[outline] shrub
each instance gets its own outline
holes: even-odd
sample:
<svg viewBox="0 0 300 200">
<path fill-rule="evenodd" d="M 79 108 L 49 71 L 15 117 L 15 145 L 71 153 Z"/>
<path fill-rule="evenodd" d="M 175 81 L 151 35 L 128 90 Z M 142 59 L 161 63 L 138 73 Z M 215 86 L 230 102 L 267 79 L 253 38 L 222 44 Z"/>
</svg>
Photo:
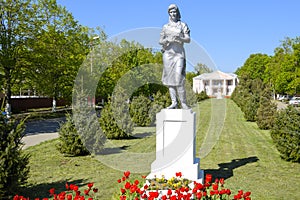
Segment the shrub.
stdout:
<svg viewBox="0 0 300 200">
<path fill-rule="evenodd" d="M 153 117 L 149 112 L 149 111 L 151 107 L 151 100 L 143 95 L 139 95 L 138 97 L 134 97 L 130 104 L 130 114 L 132 121 L 138 125 L 139 126 L 149 126 L 151 123 L 153 119 Z"/>
<path fill-rule="evenodd" d="M 196 94 L 197 100 L 197 102 L 199 102 L 203 100 L 210 98 L 209 97 L 206 93 L 205 91 L 201 91 L 201 92 Z"/>
<path fill-rule="evenodd" d="M 291 107 L 293 106 L 288 106 L 288 108 L 280 111 L 276 116 L 275 120 L 274 125 L 271 131 L 271 135 L 276 147 L 280 153 L 282 158 L 285 160 L 295 162 L 300 162 L 300 131 L 299 127 L 300 121 L 300 111 L 295 108 Z"/>
<path fill-rule="evenodd" d="M 59 130 L 59 144 L 57 145 L 57 149 L 62 153 L 71 156 L 78 156 L 87 155 L 90 153 L 89 152 L 83 144 L 78 133 L 77 132 L 74 122 L 71 115 L 67 113 L 66 118 L 66 123 L 62 124 Z"/>
<path fill-rule="evenodd" d="M 87 91 L 85 91 L 77 90 L 78 94 L 77 94 L 76 98 L 73 98 L 73 116 L 72 114 L 74 124 L 78 134 L 83 144 L 87 149 L 89 151 L 94 154 L 99 153 L 103 149 L 106 137 L 105 136 L 99 125 L 98 117 L 97 117 L 95 109 L 89 105 L 88 104 L 87 100 L 87 96 L 93 96 Z"/>
<path fill-rule="evenodd" d="M 243 111 L 245 119 L 248 121 L 252 121 L 253 122 L 257 120 L 257 111 L 259 104 L 259 96 L 255 95 L 253 95 L 246 98 L 245 99 L 245 105 L 240 109 Z"/>
<path fill-rule="evenodd" d="M 257 112 L 257 124 L 260 129 L 271 129 L 273 125 L 277 107 L 276 108 L 276 104 L 272 102 L 271 97 L 271 93 L 269 88 L 266 88 L 263 93 L 260 99 L 259 106 Z"/>
<path fill-rule="evenodd" d="M 120 95 L 122 95 L 122 93 L 118 93 L 114 98 L 115 100 L 113 101 L 109 98 L 108 102 L 105 105 L 102 111 L 101 112 L 100 125 L 104 133 L 108 139 L 121 139 L 128 138 L 130 137 L 134 127 L 129 114 L 129 107 L 128 103 L 124 101 Z"/>
<path fill-rule="evenodd" d="M 29 154 L 24 154 L 21 148 L 22 148 L 23 144 L 21 140 L 24 135 L 24 129 L 25 131 L 24 122 L 26 120 L 23 120 L 18 123 L 13 120 L 8 121 L 4 116 L 0 114 L 0 145 L 1 149 L 0 160 L 0 198 L 7 199 L 11 195 L 15 193 L 17 189 L 27 181 L 29 170 Z"/>
</svg>

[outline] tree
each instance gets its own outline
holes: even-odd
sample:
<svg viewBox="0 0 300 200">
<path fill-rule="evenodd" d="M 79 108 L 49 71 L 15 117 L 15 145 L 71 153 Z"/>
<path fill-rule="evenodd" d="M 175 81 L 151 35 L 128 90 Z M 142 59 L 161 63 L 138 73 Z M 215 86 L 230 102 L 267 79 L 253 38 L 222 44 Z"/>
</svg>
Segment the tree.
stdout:
<svg viewBox="0 0 300 200">
<path fill-rule="evenodd" d="M 259 106 L 257 112 L 257 124 L 260 129 L 270 129 L 273 127 L 275 115 L 276 115 L 277 107 L 275 103 L 273 102 L 272 101 L 271 95 L 271 91 L 269 87 L 266 87 L 263 92 L 261 98 L 260 96 Z"/>
<path fill-rule="evenodd" d="M 74 81 L 78 70 L 90 49 L 91 41 L 89 34 L 89 30 L 85 27 L 81 26 L 66 9 L 56 4 L 56 1 L 45 1 L 44 3 L 38 5 L 41 13 L 40 15 L 40 19 L 45 21 L 40 28 L 40 29 L 34 36 L 34 41 L 31 41 L 30 46 L 31 52 L 31 70 L 26 73 L 26 76 L 31 78 L 27 81 L 42 94 L 45 96 L 52 97 L 55 101 L 59 98 L 63 98 L 66 100 L 71 101 L 71 97 Z M 100 40 L 105 39 L 101 37 Z"/>
<path fill-rule="evenodd" d="M 288 106 L 288 108 L 280 111 L 276 116 L 274 125 L 271 131 L 271 135 L 276 147 L 280 153 L 282 158 L 285 160 L 295 162 L 300 162 L 300 134 L 299 130 L 300 118 L 300 111 L 295 108 L 291 106 Z"/>
<path fill-rule="evenodd" d="M 271 84 L 275 93 L 292 95 L 300 93 L 300 69 L 299 71 L 300 65 L 300 36 L 293 39 L 287 38 L 282 42 L 281 46 L 275 49 L 275 55 L 271 59 L 270 63 L 267 65 L 265 77 L 266 77 L 265 81 Z"/>
<path fill-rule="evenodd" d="M 90 153 L 84 145 L 81 139 L 79 134 L 77 132 L 74 121 L 72 118 L 71 114 L 67 114 L 66 116 L 66 120 L 68 120 L 63 124 L 62 124 L 59 130 L 59 142 L 56 147 L 63 154 L 70 156 L 79 156 L 86 155 L 90 154 Z"/>
<path fill-rule="evenodd" d="M 11 89 L 15 82 L 26 69 L 26 62 L 24 62 L 24 58 L 28 51 L 27 44 L 30 39 L 33 38 L 33 33 L 35 33 L 36 29 L 40 22 L 37 21 L 36 18 L 38 10 L 36 5 L 33 1 L 27 0 L 8 0 L 0 2 L 0 67 L 0 74 L 3 74 L 3 86 L 6 98 L 6 105 L 8 113 L 10 113 L 11 107 L 11 97 L 12 93 Z"/>
<path fill-rule="evenodd" d="M 269 56 L 265 54 L 257 53 L 259 54 L 251 54 L 247 60 L 245 61 L 244 65 L 236 70 L 236 74 L 239 76 L 246 76 L 251 79 L 253 80 L 255 79 L 259 79 L 264 80 L 266 67 L 270 61 L 270 56 Z"/>
<path fill-rule="evenodd" d="M 151 105 L 151 100 L 147 97 L 143 95 L 139 95 L 138 97 L 134 97 L 131 102 L 130 105 L 130 115 L 133 122 L 137 124 L 135 125 L 142 126 L 149 126 L 153 120 L 153 117 L 149 111 L 150 111 Z"/>
<path fill-rule="evenodd" d="M 19 123 L 13 120 L 8 121 L 3 115 L 0 115 L 0 151 L 1 149 L 0 158 L 0 199 L 12 199 L 11 195 L 15 194 L 19 187 L 26 183 L 29 173 L 29 155 L 22 151 L 23 142 L 21 140 L 24 135 L 24 129 L 25 131 L 24 122 L 25 120 L 20 121 Z"/>
<path fill-rule="evenodd" d="M 4 85 L 6 97 L 6 102 L 9 108 L 11 99 L 12 89 L 19 88 L 23 85 L 39 90 L 39 93 L 52 97 L 55 99 L 59 97 L 69 98 L 72 91 L 73 80 L 82 61 L 88 52 L 90 41 L 88 35 L 87 28 L 80 26 L 66 9 L 56 4 L 56 0 L 41 0 L 37 1 L 23 0 L 8 0 L 6 1 L 1 1 L 0 12 L 1 19 L 0 36 L 1 59 L 0 60 L 0 74 L 4 74 Z"/>
<path fill-rule="evenodd" d="M 198 75 L 205 73 L 209 73 L 212 72 L 212 69 L 211 69 L 204 64 L 200 63 L 197 63 L 197 64 L 194 68 L 195 73 Z"/>
</svg>

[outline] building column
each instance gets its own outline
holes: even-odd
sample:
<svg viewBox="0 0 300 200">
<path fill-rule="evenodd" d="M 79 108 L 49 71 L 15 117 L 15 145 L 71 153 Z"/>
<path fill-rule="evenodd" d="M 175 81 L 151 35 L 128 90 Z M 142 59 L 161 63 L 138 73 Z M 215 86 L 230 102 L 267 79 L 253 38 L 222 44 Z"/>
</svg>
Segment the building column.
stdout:
<svg viewBox="0 0 300 200">
<path fill-rule="evenodd" d="M 227 87 L 226 83 L 226 79 L 222 80 L 224 81 L 223 90 L 223 94 L 225 97 L 227 93 L 227 89 L 226 85 Z"/>
<path fill-rule="evenodd" d="M 209 82 L 209 94 L 208 95 L 212 96 L 213 94 L 213 88 L 212 83 L 212 79 L 210 79 Z"/>
</svg>

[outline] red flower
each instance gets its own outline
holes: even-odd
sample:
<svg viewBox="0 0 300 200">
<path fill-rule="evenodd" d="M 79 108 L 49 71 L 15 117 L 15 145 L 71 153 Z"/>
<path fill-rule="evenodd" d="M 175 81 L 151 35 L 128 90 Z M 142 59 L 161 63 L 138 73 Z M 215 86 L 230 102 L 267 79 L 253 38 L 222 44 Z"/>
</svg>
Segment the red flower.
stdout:
<svg viewBox="0 0 300 200">
<path fill-rule="evenodd" d="M 225 184 L 224 179 L 225 178 L 221 178 L 219 181 L 221 185 L 224 185 Z"/>
<path fill-rule="evenodd" d="M 149 196 L 154 198 L 158 198 L 159 194 L 157 191 L 152 191 L 154 192 L 149 192 Z"/>
<path fill-rule="evenodd" d="M 249 192 L 244 193 L 243 198 L 248 197 L 251 195 L 251 192 L 247 191 Z"/>
<path fill-rule="evenodd" d="M 201 199 L 202 197 L 202 193 L 200 192 L 199 191 L 196 195 L 197 199 Z"/>
<path fill-rule="evenodd" d="M 172 194 L 172 190 L 170 188 L 167 192 L 167 195 L 171 195 Z"/>
<path fill-rule="evenodd" d="M 51 188 L 49 191 L 50 195 L 54 195 L 55 191 L 55 188 Z"/>
<path fill-rule="evenodd" d="M 231 190 L 230 189 L 226 189 L 226 193 L 227 195 L 231 195 Z"/>
<path fill-rule="evenodd" d="M 72 195 L 70 194 L 67 195 L 67 200 L 72 200 Z"/>
<path fill-rule="evenodd" d="M 126 193 L 126 190 L 122 188 L 120 188 L 122 195 Z"/>
<path fill-rule="evenodd" d="M 125 187 L 126 189 L 130 189 L 131 185 L 130 182 L 126 182 Z"/>
<path fill-rule="evenodd" d="M 147 176 L 144 175 L 140 176 L 144 179 L 146 179 Z"/>
<path fill-rule="evenodd" d="M 92 183 L 88 183 L 88 187 L 91 188 L 93 187 L 93 181 Z"/>
<path fill-rule="evenodd" d="M 131 185 L 130 190 L 131 194 L 132 193 L 136 192 L 137 188 L 137 186 L 135 185 Z"/>
<path fill-rule="evenodd" d="M 218 190 L 218 184 L 213 184 L 212 186 L 213 190 Z"/>
<path fill-rule="evenodd" d="M 205 181 L 205 183 L 211 183 L 212 181 L 212 175 L 210 174 L 206 174 Z"/>
<path fill-rule="evenodd" d="M 120 196 L 120 200 L 126 200 L 126 196 L 122 196 L 124 195 Z"/>
<path fill-rule="evenodd" d="M 139 183 L 138 179 L 137 181 L 136 179 L 134 182 L 135 185 L 138 185 Z"/>
<path fill-rule="evenodd" d="M 121 179 L 118 179 L 117 182 L 120 183 L 121 183 Z"/>
<path fill-rule="evenodd" d="M 98 191 L 97 187 L 96 189 L 95 187 L 93 190 L 94 193 L 97 193 Z"/>
<path fill-rule="evenodd" d="M 128 178 L 130 174 L 130 171 L 125 171 L 124 174 L 125 177 Z"/>
<path fill-rule="evenodd" d="M 163 195 L 162 198 L 162 200 L 167 200 L 167 196 L 165 195 Z"/>
<path fill-rule="evenodd" d="M 144 189 L 147 190 L 149 186 L 148 185 L 144 185 Z"/>
<path fill-rule="evenodd" d="M 69 190 L 69 186 L 67 182 L 66 182 L 65 186 L 66 190 Z"/>
<path fill-rule="evenodd" d="M 182 177 L 182 172 L 177 172 L 175 173 L 176 177 Z"/>
<path fill-rule="evenodd" d="M 89 194 L 90 189 L 86 190 L 84 190 L 84 194 L 87 195 Z"/>
<path fill-rule="evenodd" d="M 75 192 L 78 191 L 78 187 L 79 186 L 75 185 L 74 184 L 73 189 Z"/>
</svg>

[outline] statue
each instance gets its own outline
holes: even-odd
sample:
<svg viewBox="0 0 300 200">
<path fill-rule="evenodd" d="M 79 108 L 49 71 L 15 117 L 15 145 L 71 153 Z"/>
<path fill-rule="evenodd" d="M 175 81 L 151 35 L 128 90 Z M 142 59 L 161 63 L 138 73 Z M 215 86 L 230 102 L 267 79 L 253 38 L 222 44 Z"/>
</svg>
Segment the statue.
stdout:
<svg viewBox="0 0 300 200">
<path fill-rule="evenodd" d="M 162 80 L 163 84 L 169 88 L 170 96 L 173 103 L 166 109 L 174 109 L 178 107 L 176 91 L 177 92 L 181 105 L 182 109 L 189 109 L 189 108 L 186 102 L 185 79 L 186 73 L 186 68 L 185 51 L 183 45 L 190 42 L 190 31 L 188 27 L 185 23 L 180 20 L 181 18 L 180 12 L 176 4 L 171 4 L 168 8 L 169 19 L 169 23 L 165 24 L 162 29 L 160 36 L 159 44 L 162 45 L 163 59 L 164 68 L 163 71 Z"/>
</svg>

